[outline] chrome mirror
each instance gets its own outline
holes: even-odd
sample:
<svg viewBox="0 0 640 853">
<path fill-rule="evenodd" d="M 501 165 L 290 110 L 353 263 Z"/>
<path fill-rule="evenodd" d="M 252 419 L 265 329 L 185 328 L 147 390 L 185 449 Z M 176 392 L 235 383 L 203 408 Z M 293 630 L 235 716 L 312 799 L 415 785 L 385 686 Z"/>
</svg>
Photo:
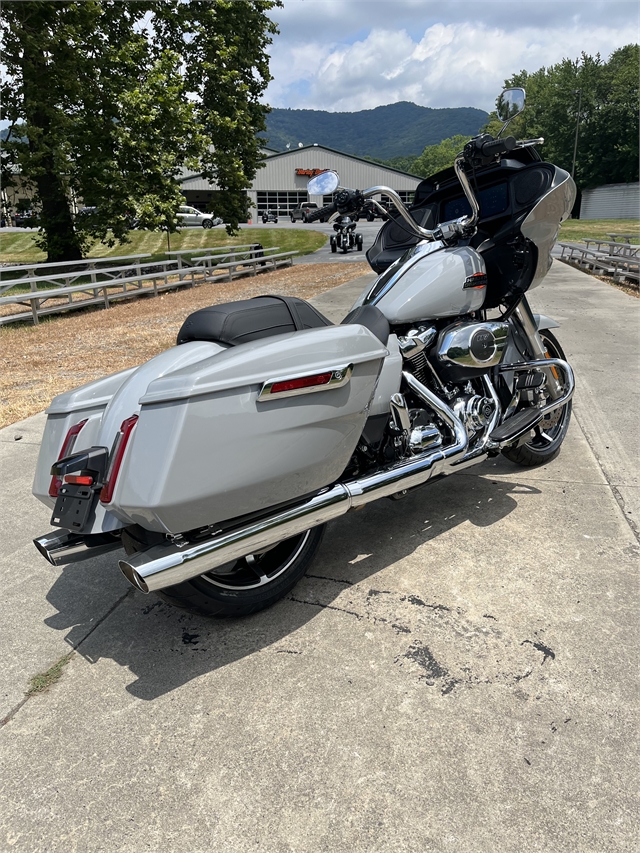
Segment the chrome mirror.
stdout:
<svg viewBox="0 0 640 853">
<path fill-rule="evenodd" d="M 496 109 L 498 116 L 504 123 L 502 128 L 498 136 L 500 136 L 510 122 L 524 110 L 526 95 L 524 88 L 514 88 L 504 90 L 496 101 Z"/>
<path fill-rule="evenodd" d="M 339 175 L 334 170 L 327 170 L 311 179 L 308 183 L 307 187 L 309 195 L 327 195 L 331 194 L 336 190 L 340 183 Z"/>
</svg>

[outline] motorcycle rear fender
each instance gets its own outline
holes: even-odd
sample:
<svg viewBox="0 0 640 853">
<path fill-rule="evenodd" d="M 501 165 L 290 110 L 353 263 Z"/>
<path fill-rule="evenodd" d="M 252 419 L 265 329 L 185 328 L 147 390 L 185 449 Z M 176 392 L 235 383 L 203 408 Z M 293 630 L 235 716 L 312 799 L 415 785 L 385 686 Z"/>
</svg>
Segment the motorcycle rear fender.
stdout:
<svg viewBox="0 0 640 853">
<path fill-rule="evenodd" d="M 267 508 L 316 491 L 339 479 L 353 453 L 369 412 L 380 370 L 389 350 L 366 328 L 356 324 L 298 331 L 229 348 L 149 382 L 139 401 L 139 418 L 126 451 L 109 510 L 125 524 L 136 523 L 150 530 L 175 534 Z M 353 366 L 347 383 L 284 398 L 258 399 L 265 383 L 321 374 L 329 370 L 346 369 Z"/>
</svg>

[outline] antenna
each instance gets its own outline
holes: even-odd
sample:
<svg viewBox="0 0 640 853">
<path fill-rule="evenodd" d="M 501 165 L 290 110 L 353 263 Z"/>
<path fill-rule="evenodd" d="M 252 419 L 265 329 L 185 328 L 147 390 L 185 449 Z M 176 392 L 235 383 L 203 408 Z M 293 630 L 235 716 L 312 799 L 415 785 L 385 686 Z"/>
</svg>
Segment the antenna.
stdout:
<svg viewBox="0 0 640 853">
<path fill-rule="evenodd" d="M 304 147 L 302 142 L 299 142 L 298 144 L 298 148 L 300 148 Z"/>
<path fill-rule="evenodd" d="M 287 143 L 286 145 L 286 149 L 289 150 L 291 146 L 291 143 Z"/>
</svg>

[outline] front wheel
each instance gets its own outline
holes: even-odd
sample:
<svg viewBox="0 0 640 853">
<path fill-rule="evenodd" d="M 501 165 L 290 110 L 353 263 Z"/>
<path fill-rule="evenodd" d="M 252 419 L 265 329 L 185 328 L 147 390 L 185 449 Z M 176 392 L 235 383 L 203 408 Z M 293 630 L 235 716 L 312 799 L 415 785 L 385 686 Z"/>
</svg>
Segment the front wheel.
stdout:
<svg viewBox="0 0 640 853">
<path fill-rule="evenodd" d="M 203 220 L 202 225 L 204 229 L 211 229 L 213 226 L 212 220 L 208 219 L 204 219 L 206 220 Z"/>
<path fill-rule="evenodd" d="M 532 438 L 527 442 L 519 446 L 503 448 L 502 453 L 511 461 L 524 467 L 532 467 L 549 462 L 559 454 L 562 443 L 566 435 L 570 421 L 572 404 L 569 400 L 564 406 L 548 413 L 534 429 Z M 565 354 L 555 336 L 549 330 L 541 330 L 539 333 L 549 357 L 566 360 Z"/>
<path fill-rule="evenodd" d="M 320 547 L 326 525 L 320 525 L 282 542 L 260 553 L 251 554 L 223 565 L 193 579 L 166 588 L 156 593 L 165 602 L 195 614 L 212 617 L 239 617 L 257 612 L 274 604 L 286 595 L 303 576 Z M 138 550 L 143 543 L 138 541 L 131 550 Z"/>
</svg>

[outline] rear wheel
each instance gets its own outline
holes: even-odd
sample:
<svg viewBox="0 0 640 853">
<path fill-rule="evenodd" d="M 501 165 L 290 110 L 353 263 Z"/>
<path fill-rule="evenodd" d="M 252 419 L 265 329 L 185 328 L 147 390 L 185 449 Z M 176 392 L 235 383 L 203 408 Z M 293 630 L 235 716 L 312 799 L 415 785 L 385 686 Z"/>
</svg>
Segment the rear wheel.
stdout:
<svg viewBox="0 0 640 853">
<path fill-rule="evenodd" d="M 549 462 L 559 454 L 561 446 L 567 432 L 571 415 L 571 400 L 563 406 L 549 413 L 542 420 L 533 430 L 533 435 L 529 441 L 519 446 L 503 448 L 502 452 L 509 460 L 524 467 L 531 467 Z M 552 358 L 566 359 L 559 342 L 549 330 L 541 330 L 539 333 L 548 355 Z"/>
<path fill-rule="evenodd" d="M 164 589 L 155 593 L 167 603 L 195 614 L 213 617 L 238 617 L 257 612 L 272 605 L 285 596 L 302 577 L 319 549 L 326 525 L 320 525 L 282 542 L 263 552 L 249 555 L 225 564 L 191 580 Z M 153 543 L 141 543 L 139 533 L 136 541 L 130 538 L 128 543 L 133 543 L 133 550 L 140 550 Z"/>
</svg>

